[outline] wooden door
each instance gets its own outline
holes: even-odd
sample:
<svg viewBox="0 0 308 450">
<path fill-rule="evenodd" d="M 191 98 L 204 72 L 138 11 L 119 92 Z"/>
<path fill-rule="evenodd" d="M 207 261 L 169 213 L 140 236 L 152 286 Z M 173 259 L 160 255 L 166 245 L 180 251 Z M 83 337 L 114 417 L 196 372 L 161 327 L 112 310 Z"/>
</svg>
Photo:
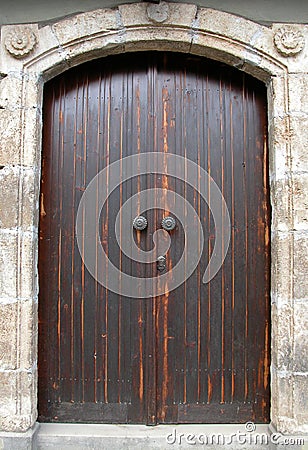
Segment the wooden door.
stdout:
<svg viewBox="0 0 308 450">
<path fill-rule="evenodd" d="M 266 130 L 266 91 L 262 83 L 225 65 L 197 57 L 180 54 L 152 52 L 107 57 L 72 69 L 46 84 L 44 102 L 44 124 L 39 244 L 39 420 L 48 422 L 155 423 L 240 423 L 247 421 L 269 422 L 269 230 L 270 214 L 268 192 Z M 228 206 L 231 223 L 230 243 L 225 261 L 216 276 L 207 284 L 202 284 L 202 277 L 212 252 L 215 240 L 215 229 L 210 209 L 196 190 L 184 182 L 162 174 L 144 174 L 125 182 L 110 195 L 102 211 L 99 225 L 101 241 L 110 259 L 121 271 L 140 277 L 159 276 L 156 263 L 146 264 L 133 261 L 121 252 L 114 234 L 116 215 L 126 200 L 145 189 L 160 187 L 177 193 L 189 201 L 198 213 L 204 231 L 205 241 L 200 263 L 192 275 L 176 289 L 151 299 L 128 298 L 110 291 L 95 280 L 84 265 L 76 243 L 75 224 L 77 209 L 84 191 L 95 175 L 114 161 L 145 152 L 157 152 L 159 158 L 170 152 L 192 160 L 209 173 L 220 189 Z M 149 227 L 143 232 L 134 231 L 134 239 L 141 250 L 151 250 L 153 232 L 160 227 L 162 218 L 170 213 L 167 205 L 162 209 L 153 208 L 146 212 Z M 171 270 L 179 259 L 185 245 L 183 226 L 178 224 L 170 234 L 171 245 L 167 255 L 167 270 Z M 133 227 L 122 217 L 121 239 L 125 239 Z"/>
</svg>

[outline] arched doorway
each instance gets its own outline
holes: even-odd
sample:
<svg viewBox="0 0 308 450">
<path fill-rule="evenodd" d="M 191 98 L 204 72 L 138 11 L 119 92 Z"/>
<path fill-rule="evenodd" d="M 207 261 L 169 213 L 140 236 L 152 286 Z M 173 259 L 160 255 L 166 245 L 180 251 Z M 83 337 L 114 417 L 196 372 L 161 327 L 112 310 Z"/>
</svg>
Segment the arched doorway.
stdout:
<svg viewBox="0 0 308 450">
<path fill-rule="evenodd" d="M 238 423 L 248 421 L 269 422 L 269 212 L 266 137 L 266 92 L 262 83 L 225 65 L 197 57 L 170 53 L 150 52 L 109 57 L 77 67 L 46 84 L 44 106 L 44 140 L 42 174 L 39 261 L 40 288 L 39 317 L 39 413 L 41 421 L 120 423 Z M 206 285 L 201 280 L 215 243 L 215 228 L 210 211 L 197 192 L 178 180 L 149 173 L 125 183 L 110 196 L 102 212 L 99 235 L 111 260 L 123 271 L 142 277 L 157 274 L 157 263 L 148 264 L 136 263 L 121 253 L 114 234 L 114 226 L 119 209 L 131 196 L 150 187 L 167 189 L 187 199 L 198 213 L 206 237 L 200 263 L 191 276 L 175 290 L 149 300 L 122 297 L 104 288 L 86 271 L 76 244 L 75 223 L 77 210 L 82 194 L 95 175 L 111 163 L 127 156 L 150 151 L 162 155 L 172 153 L 194 161 L 210 174 L 222 192 L 227 204 L 231 221 L 231 239 L 226 259 L 217 275 Z M 152 209 L 146 212 L 148 226 L 144 232 L 134 231 L 136 243 L 142 250 L 151 250 L 153 232 L 161 227 L 161 220 L 170 212 L 167 204 L 164 209 Z M 166 270 L 171 270 L 179 259 L 185 245 L 183 227 L 178 222 L 170 234 L 171 246 L 166 258 Z M 121 240 L 131 233 L 131 224 L 122 217 Z"/>
</svg>

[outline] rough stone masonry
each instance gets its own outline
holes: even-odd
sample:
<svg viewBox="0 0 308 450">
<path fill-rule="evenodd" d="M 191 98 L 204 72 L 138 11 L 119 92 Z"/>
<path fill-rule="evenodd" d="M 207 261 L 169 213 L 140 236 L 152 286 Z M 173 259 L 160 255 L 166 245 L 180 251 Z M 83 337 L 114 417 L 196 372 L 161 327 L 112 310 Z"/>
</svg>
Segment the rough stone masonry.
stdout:
<svg viewBox="0 0 308 450">
<path fill-rule="evenodd" d="M 0 429 L 4 432 L 25 432 L 35 425 L 37 414 L 37 356 L 38 246 L 37 237 L 38 225 L 42 115 L 42 98 L 44 82 L 70 67 L 92 59 L 110 54 L 142 50 L 169 50 L 200 55 L 227 63 L 262 80 L 268 87 L 268 107 L 271 203 L 272 208 L 271 239 L 272 256 L 271 285 L 272 336 L 271 341 L 271 422 L 278 430 L 285 433 L 302 433 L 308 431 L 308 360 L 307 353 L 308 295 L 307 272 L 308 222 L 307 218 L 308 164 L 308 97 L 308 27 L 300 24 L 276 24 L 264 26 L 234 15 L 189 4 L 161 2 L 158 6 L 142 3 L 123 5 L 113 9 L 101 9 L 77 15 L 44 25 L 38 24 L 6 25 L 1 28 L 0 59 L 0 190 L 1 194 L 0 217 Z"/>
</svg>

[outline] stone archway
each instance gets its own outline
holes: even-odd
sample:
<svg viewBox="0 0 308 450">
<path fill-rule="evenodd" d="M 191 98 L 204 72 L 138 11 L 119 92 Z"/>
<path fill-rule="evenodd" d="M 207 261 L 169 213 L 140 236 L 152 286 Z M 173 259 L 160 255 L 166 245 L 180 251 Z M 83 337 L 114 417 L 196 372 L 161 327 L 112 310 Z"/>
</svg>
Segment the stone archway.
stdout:
<svg viewBox="0 0 308 450">
<path fill-rule="evenodd" d="M 301 355 L 303 322 L 307 316 L 304 287 L 305 276 L 303 246 L 308 244 L 304 233 L 306 229 L 304 187 L 307 171 L 303 166 L 306 122 L 304 99 L 307 67 L 307 27 L 300 25 L 287 26 L 283 24 L 266 27 L 233 15 L 204 8 L 198 9 L 195 5 L 163 2 L 155 7 L 142 3 L 123 5 L 115 9 L 98 10 L 78 15 L 41 27 L 36 24 L 4 26 L 1 33 L 1 88 L 0 162 L 5 201 L 1 214 L 1 238 L 3 249 L 1 264 L 1 316 L 3 354 L 0 369 L 1 384 L 0 427 L 5 431 L 26 431 L 34 425 L 36 420 L 36 385 L 37 293 L 37 238 L 42 118 L 41 108 L 44 82 L 67 68 L 88 60 L 110 54 L 133 51 L 158 49 L 197 54 L 227 63 L 262 80 L 268 86 L 268 96 L 270 151 L 270 177 L 272 212 L 272 276 L 271 287 L 272 309 L 272 399 L 271 420 L 280 432 L 299 432 L 305 430 L 304 397 L 307 385 L 307 363 Z"/>
</svg>

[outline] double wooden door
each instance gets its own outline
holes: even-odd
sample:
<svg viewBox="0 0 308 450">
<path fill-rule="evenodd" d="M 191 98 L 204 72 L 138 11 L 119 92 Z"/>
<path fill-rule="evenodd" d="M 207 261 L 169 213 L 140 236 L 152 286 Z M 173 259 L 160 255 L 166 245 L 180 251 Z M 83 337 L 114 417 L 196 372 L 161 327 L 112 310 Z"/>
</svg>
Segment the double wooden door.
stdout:
<svg viewBox="0 0 308 450">
<path fill-rule="evenodd" d="M 266 92 L 262 83 L 220 63 L 182 54 L 151 52 L 107 57 L 72 69 L 46 84 L 44 102 L 44 126 L 39 239 L 39 420 L 53 422 L 144 423 L 240 423 L 249 420 L 266 423 L 269 419 L 269 215 L 266 133 Z M 209 283 L 203 284 L 202 278 L 214 247 L 216 230 L 210 208 L 197 191 L 183 181 L 162 174 L 148 173 L 127 180 L 111 193 L 101 212 L 99 230 L 101 242 L 112 263 L 123 272 L 139 277 L 160 276 L 156 262 L 150 264 L 134 261 L 123 253 L 116 239 L 114 226 L 117 214 L 126 200 L 145 189 L 157 187 L 177 193 L 189 201 L 199 216 L 204 233 L 204 244 L 201 259 L 194 273 L 177 288 L 152 298 L 131 298 L 114 293 L 95 280 L 84 265 L 76 241 L 76 213 L 83 193 L 94 176 L 116 160 L 145 152 L 157 152 L 159 158 L 172 153 L 192 160 L 209 173 L 220 189 L 228 207 L 231 223 L 229 248 L 222 267 Z M 140 250 L 149 251 L 153 246 L 153 233 L 161 227 L 162 218 L 170 214 L 167 203 L 164 208 L 152 208 L 145 212 L 149 226 L 142 232 L 134 231 L 134 239 Z M 184 227 L 179 222 L 170 234 L 171 244 L 166 257 L 166 271 L 170 271 L 179 260 L 185 247 Z M 132 224 L 121 216 L 120 241 L 132 233 Z"/>
</svg>

